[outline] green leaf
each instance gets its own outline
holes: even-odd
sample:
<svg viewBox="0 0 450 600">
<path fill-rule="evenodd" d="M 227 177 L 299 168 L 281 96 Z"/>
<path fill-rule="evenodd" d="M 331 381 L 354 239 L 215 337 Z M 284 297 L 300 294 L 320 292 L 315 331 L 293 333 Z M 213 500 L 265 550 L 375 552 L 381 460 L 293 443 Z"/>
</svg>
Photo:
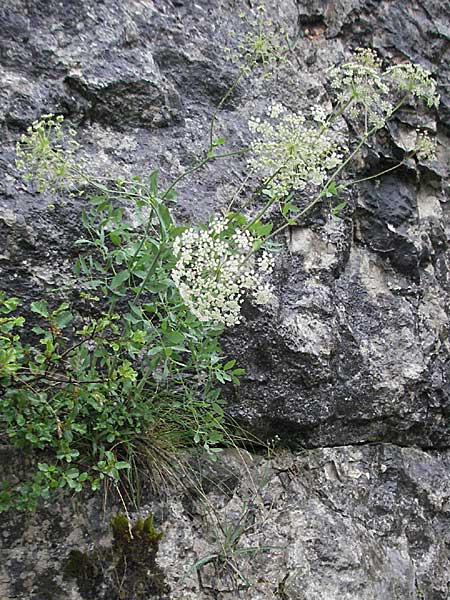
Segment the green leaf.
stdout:
<svg viewBox="0 0 450 600">
<path fill-rule="evenodd" d="M 153 356 L 160 353 L 164 350 L 164 348 L 160 346 L 156 346 L 152 348 L 151 348 L 147 351 L 147 355 L 149 356 Z"/>
<path fill-rule="evenodd" d="M 224 144 L 226 140 L 225 141 L 225 137 L 219 137 L 214 140 L 213 139 L 212 146 L 215 147 L 216 147 Z"/>
<path fill-rule="evenodd" d="M 338 195 L 338 191 L 336 186 L 336 182 L 334 181 L 332 181 L 327 187 L 324 191 L 325 192 L 325 196 L 329 197 L 330 196 L 336 196 Z"/>
<path fill-rule="evenodd" d="M 231 369 L 236 363 L 236 359 L 231 359 L 233 360 L 229 360 L 223 367 L 223 371 L 224 369 L 225 371 Z"/>
<path fill-rule="evenodd" d="M 110 239 L 112 243 L 116 246 L 120 246 L 120 245 L 122 242 L 122 238 L 120 234 L 115 231 L 111 231 L 109 234 Z"/>
<path fill-rule="evenodd" d="M 181 345 L 185 340 L 185 336 L 179 332 L 177 331 L 172 331 L 165 334 L 164 338 L 164 342 L 166 345 L 171 347 Z"/>
<path fill-rule="evenodd" d="M 62 328 L 66 327 L 71 323 L 73 319 L 73 315 L 68 311 L 61 312 L 63 313 L 58 314 L 54 320 L 54 321 L 58 327 L 62 329 Z"/>
<path fill-rule="evenodd" d="M 262 239 L 258 239 L 253 242 L 252 247 L 253 252 L 255 252 L 259 250 L 262 246 L 263 245 L 263 241 Z"/>
<path fill-rule="evenodd" d="M 273 227 L 272 223 L 267 223 L 263 224 L 260 222 L 256 222 L 248 229 L 253 232 L 260 237 L 265 237 L 271 233 Z"/>
<path fill-rule="evenodd" d="M 219 557 L 219 555 L 217 554 L 210 554 L 203 557 L 194 563 L 191 568 L 193 570 L 197 570 L 203 566 L 204 565 Z"/>
<path fill-rule="evenodd" d="M 131 467 L 131 465 L 127 462 L 123 461 L 119 461 L 115 464 L 115 468 L 119 470 L 124 469 L 130 469 Z"/>
<path fill-rule="evenodd" d="M 52 316 L 55 316 L 62 312 L 67 310 L 69 308 L 69 304 L 65 303 L 63 303 L 55 310 L 51 312 Z"/>
<path fill-rule="evenodd" d="M 124 282 L 128 280 L 130 276 L 130 273 L 127 269 L 116 274 L 113 278 L 111 282 L 110 287 L 114 290 L 119 288 Z"/>
<path fill-rule="evenodd" d="M 158 217 L 160 223 L 163 240 L 167 236 L 170 229 L 173 225 L 173 221 L 169 211 L 167 207 L 159 201 L 155 207 L 155 211 Z"/>
<path fill-rule="evenodd" d="M 77 468 L 73 467 L 72 467 L 65 472 L 66 477 L 72 479 L 78 478 L 79 474 L 79 470 Z"/>
<path fill-rule="evenodd" d="M 17 297 L 13 297 L 8 299 L 5 299 L 0 296 L 0 313 L 3 314 L 7 314 L 15 310 L 17 307 L 19 303 L 19 299 Z"/>
<path fill-rule="evenodd" d="M 150 191 L 151 194 L 156 197 L 158 193 L 158 179 L 159 171 L 155 169 L 150 175 L 148 179 Z"/>
<path fill-rule="evenodd" d="M 330 211 L 333 216 L 339 216 L 340 212 L 347 206 L 347 202 L 341 202 L 341 203 L 331 209 L 331 211 Z"/>
<path fill-rule="evenodd" d="M 44 317 L 48 317 L 49 315 L 49 310 L 47 301 L 43 300 L 39 300 L 41 301 L 32 302 L 30 306 L 31 311 Z"/>
</svg>

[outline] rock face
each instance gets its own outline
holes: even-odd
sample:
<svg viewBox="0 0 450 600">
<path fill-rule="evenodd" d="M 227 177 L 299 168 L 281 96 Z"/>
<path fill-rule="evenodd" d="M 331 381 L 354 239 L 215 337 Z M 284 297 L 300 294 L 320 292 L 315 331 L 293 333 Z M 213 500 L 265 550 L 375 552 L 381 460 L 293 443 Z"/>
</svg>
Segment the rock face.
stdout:
<svg viewBox="0 0 450 600">
<path fill-rule="evenodd" d="M 277 301 L 263 311 L 246 306 L 244 326 L 227 334 L 223 347 L 248 370 L 238 394 L 230 394 L 230 413 L 264 437 L 279 436 L 291 449 L 316 448 L 300 455 L 288 455 L 248 467 L 256 480 L 266 468 L 269 478 L 263 492 L 246 490 L 247 470 L 230 456 L 232 489 L 213 488 L 198 515 L 178 501 L 148 500 L 166 534 L 156 556 L 171 589 L 170 599 L 223 598 L 337 600 L 445 600 L 450 598 L 448 553 L 449 443 L 450 439 L 449 270 L 450 6 L 437 0 L 280 0 L 267 4 L 270 15 L 297 42 L 291 59 L 299 73 L 293 79 L 291 67 L 282 67 L 277 77 L 267 82 L 256 76 L 242 81 L 220 115 L 217 132 L 227 136 L 227 150 L 239 149 L 248 138 L 247 118 L 263 112 L 269 100 L 277 97 L 294 110 L 327 99 L 323 73 L 357 46 L 373 46 L 384 59 L 417 61 L 434 72 L 441 95 L 441 108 L 426 123 L 440 140 L 438 160 L 426 165 L 409 164 L 378 181 L 354 188 L 342 220 L 330 216 L 328 207 L 320 207 L 289 232 L 286 251 L 279 255 L 276 276 Z M 240 31 L 239 12 L 254 4 L 243 0 L 98 0 L 5 0 L 0 7 L 0 121 L 3 139 L 0 162 L 0 287 L 29 302 L 51 289 L 65 296 L 74 284 L 72 270 L 84 201 L 45 198 L 23 184 L 13 166 L 15 142 L 33 120 L 48 112 L 63 114 L 76 128 L 88 158 L 97 173 L 130 175 L 160 169 L 162 181 L 168 181 L 193 164 L 205 147 L 211 115 L 237 73 L 224 56 L 230 30 Z M 35 517 L 3 516 L 1 599 L 107 598 L 107 582 L 84 594 L 62 579 L 61 569 L 69 549 L 93 550 L 107 530 L 92 499 L 78 513 L 72 505 L 49 506 Z M 178 219 L 202 220 L 225 206 L 231 189 L 246 175 L 245 159 L 214 163 L 179 187 Z M 405 109 L 367 154 L 358 174 L 376 173 L 392 165 L 417 125 L 413 112 Z M 242 513 L 252 526 L 242 539 L 242 546 L 279 546 L 283 549 L 249 552 L 210 561 L 197 574 L 188 567 L 203 556 L 219 552 L 211 533 L 219 522 L 236 526 Z M 212 524 L 203 514 L 208 503 L 218 521 Z M 229 481 L 221 465 L 214 478 Z"/>
<path fill-rule="evenodd" d="M 447 600 L 449 596 L 449 569 L 450 455 L 436 456 L 414 449 L 381 444 L 308 451 L 299 455 L 281 454 L 271 460 L 251 457 L 243 452 L 226 453 L 213 468 L 201 460 L 195 460 L 180 474 L 185 484 L 170 483 L 167 497 L 149 497 L 140 514 L 154 513 L 156 529 L 164 532 L 156 554 L 157 568 L 150 559 L 146 566 L 146 580 L 154 583 L 158 574 L 159 592 L 125 596 L 130 584 L 129 572 L 117 580 L 118 554 L 110 556 L 112 543 L 108 521 L 121 506 L 107 506 L 103 513 L 100 499 L 85 498 L 45 506 L 38 515 L 3 517 L 0 595 L 1 599 L 60 600 L 110 600 L 136 598 L 167 600 L 233 600 L 239 598 L 257 600 Z"/>
</svg>

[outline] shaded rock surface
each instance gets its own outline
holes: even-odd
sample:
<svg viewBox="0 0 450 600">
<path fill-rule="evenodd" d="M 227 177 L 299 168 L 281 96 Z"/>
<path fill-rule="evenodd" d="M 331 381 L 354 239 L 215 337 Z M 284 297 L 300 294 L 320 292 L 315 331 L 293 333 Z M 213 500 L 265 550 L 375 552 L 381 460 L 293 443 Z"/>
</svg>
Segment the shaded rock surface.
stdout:
<svg viewBox="0 0 450 600">
<path fill-rule="evenodd" d="M 358 46 L 373 46 L 384 59 L 417 61 L 434 71 L 441 95 L 441 108 L 425 122 L 440 140 L 438 160 L 430 164 L 410 164 L 381 180 L 353 189 L 343 220 L 330 217 L 328 207 L 320 207 L 289 232 L 286 251 L 279 255 L 275 281 L 278 300 L 263 311 L 247 305 L 243 327 L 228 333 L 223 346 L 248 370 L 238 393 L 230 394 L 230 412 L 262 436 L 278 436 L 293 448 L 308 447 L 318 449 L 248 467 L 254 480 L 269 478 L 261 492 L 245 488 L 249 473 L 229 454 L 221 468 L 235 470 L 228 494 L 216 484 L 205 502 L 149 500 L 149 511 L 155 512 L 165 533 L 157 558 L 169 582 L 173 599 L 268 598 L 322 600 L 445 600 L 449 598 L 448 538 L 450 373 L 449 344 L 449 265 L 450 6 L 436 0 L 281 0 L 269 3 L 270 16 L 288 30 L 296 44 L 291 67 L 282 67 L 276 78 L 265 82 L 256 76 L 243 81 L 225 105 L 218 122 L 218 133 L 227 136 L 227 151 L 238 149 L 248 140 L 247 118 L 263 112 L 269 100 L 278 98 L 295 110 L 327 99 L 324 72 Z M 72 270 L 84 201 L 46 198 L 22 183 L 13 166 L 15 142 L 33 120 L 48 112 L 63 114 L 77 129 L 86 156 L 97 173 L 128 176 L 160 169 L 163 183 L 192 165 L 205 148 L 211 114 L 236 75 L 236 68 L 223 58 L 230 30 L 240 30 L 238 12 L 252 4 L 239 0 L 137 0 L 113 1 L 5 0 L 0 7 L 0 170 L 0 288 L 22 298 L 25 305 L 47 293 L 66 297 L 75 283 Z M 68 503 L 46 507 L 38 516 L 3 516 L 0 597 L 51 600 L 82 597 L 75 585 L 63 580 L 61 570 L 68 551 L 106 545 L 107 525 L 100 519 L 100 507 L 91 499 L 76 506 Z M 178 219 L 200 221 L 227 204 L 229 194 L 246 175 L 245 159 L 237 158 L 212 164 L 179 187 Z M 357 175 L 372 174 L 392 165 L 417 125 L 415 112 L 407 107 L 366 155 Z M 281 550 L 256 551 L 205 564 L 198 575 L 189 567 L 220 545 L 219 522 L 235 526 L 244 512 L 250 528 L 242 539 L 243 546 L 281 546 Z M 228 476 L 218 467 L 215 479 Z"/>
<path fill-rule="evenodd" d="M 427 166 L 411 164 L 373 184 L 369 182 L 353 190 L 344 220 L 330 217 L 328 207 L 321 207 L 290 232 L 288 250 L 279 257 L 276 280 L 278 302 L 263 312 L 248 307 L 245 325 L 227 336 L 225 349 L 246 367 L 247 374 L 237 396 L 230 399 L 230 412 L 264 436 L 276 433 L 302 447 L 380 441 L 439 448 L 448 446 L 450 433 L 448 310 L 449 284 L 448 90 L 449 70 L 448 7 L 439 2 L 363 2 L 285 2 L 270 5 L 269 14 L 288 31 L 296 45 L 291 66 L 281 68 L 276 78 L 264 82 L 259 75 L 242 82 L 220 115 L 218 131 L 227 137 L 227 150 L 239 149 L 248 139 L 247 118 L 262 113 L 270 100 L 277 97 L 294 109 L 327 100 L 323 71 L 344 58 L 355 45 L 372 46 L 388 61 L 407 59 L 419 62 L 435 72 L 443 102 L 438 115 L 427 116 L 425 124 L 440 137 L 439 160 Z M 0 264 L 2 288 L 22 297 L 26 303 L 51 289 L 67 295 L 73 282 L 72 262 L 77 251 L 73 243 L 81 234 L 80 214 L 84 201 L 46 199 L 22 184 L 12 166 L 14 143 L 30 122 L 45 112 L 62 113 L 76 127 L 88 161 L 98 174 L 112 173 L 127 176 L 159 168 L 164 182 L 194 163 L 204 149 L 213 110 L 236 74 L 236 67 L 224 60 L 223 48 L 230 43 L 229 30 L 241 27 L 235 8 L 246 9 L 246 4 L 223 0 L 197 2 L 102 2 L 94 6 L 84 0 L 68 3 L 9 0 L 0 7 L 1 104 L 0 115 L 4 140 L 0 162 L 4 175 L 0 184 Z M 201 220 L 219 210 L 246 173 L 245 159 L 237 158 L 213 163 L 179 187 L 178 219 Z M 418 121 L 408 106 L 367 154 L 358 174 L 374 173 L 392 164 L 406 146 Z"/>
<path fill-rule="evenodd" d="M 450 592 L 449 569 L 450 456 L 384 444 L 306 450 L 302 454 L 277 453 L 271 459 L 253 458 L 244 452 L 226 452 L 214 466 L 200 456 L 191 459 L 185 471 L 180 473 L 183 486 L 171 481 L 165 495 L 148 497 L 139 515 L 155 514 L 155 528 L 164 532 L 156 557 L 156 568 L 164 573 L 163 592 L 142 596 L 163 600 L 231 600 L 240 598 L 258 600 L 448 600 Z M 117 581 L 114 586 L 114 569 L 103 562 L 103 571 L 94 568 L 88 561 L 94 552 L 105 558 L 111 545 L 110 519 L 122 506 L 107 504 L 103 513 L 100 500 L 84 497 L 72 501 L 67 498 L 46 506 L 36 515 L 3 516 L 1 540 L 0 595 L 1 599 L 60 600 L 113 600 L 121 598 Z M 78 556 L 81 574 L 77 580 L 67 576 L 67 564 Z"/>
</svg>

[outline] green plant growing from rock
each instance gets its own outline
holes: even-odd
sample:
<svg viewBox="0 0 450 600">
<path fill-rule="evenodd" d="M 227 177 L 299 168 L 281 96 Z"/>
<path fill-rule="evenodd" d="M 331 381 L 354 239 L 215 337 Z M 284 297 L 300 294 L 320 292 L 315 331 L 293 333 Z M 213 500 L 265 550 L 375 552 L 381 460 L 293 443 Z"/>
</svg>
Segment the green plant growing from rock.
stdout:
<svg viewBox="0 0 450 600">
<path fill-rule="evenodd" d="M 252 584 L 239 566 L 238 559 L 247 556 L 252 556 L 258 553 L 270 551 L 278 551 L 283 549 L 266 544 L 254 546 L 247 546 L 242 543 L 242 538 L 246 533 L 254 528 L 254 523 L 251 522 L 248 502 L 244 507 L 236 523 L 231 523 L 225 524 L 217 521 L 220 540 L 215 551 L 205 555 L 200 558 L 193 564 L 192 568 L 198 572 L 201 581 L 202 568 L 208 565 L 213 565 L 218 578 L 223 578 L 227 575 L 231 574 L 231 578 L 235 580 L 249 588 Z"/>
<path fill-rule="evenodd" d="M 0 295 L 0 437 L 36 457 L 36 473 L 30 481 L 3 481 L 0 488 L 0 509 L 34 509 L 39 501 L 62 487 L 78 493 L 86 487 L 96 490 L 108 483 L 122 498 L 133 491 L 138 474 L 159 461 L 171 461 L 178 449 L 200 444 L 212 459 L 228 438 L 221 384 L 238 384 L 245 370 L 222 354 L 219 338 L 225 327 L 239 325 L 243 301 L 269 305 L 274 295 L 271 278 L 275 262 L 273 252 L 283 232 L 320 203 L 328 203 L 334 216 L 345 209 L 345 192 L 352 184 L 379 176 L 379 172 L 356 180 L 349 170 L 353 160 L 399 110 L 423 101 L 430 109 L 439 103 L 434 80 L 423 67 L 407 63 L 385 67 L 373 51 L 358 49 L 352 58 L 331 73 L 332 110 L 312 106 L 309 114 L 294 113 L 278 102 L 270 102 L 266 114 L 250 119 L 251 141 L 247 147 L 229 152 L 218 151 L 227 141 L 214 135 L 218 111 L 251 69 L 276 65 L 291 49 L 272 31 L 264 31 L 261 7 L 255 22 L 256 32 L 246 37 L 247 53 L 240 42 L 233 56 L 238 65 L 236 78 L 214 112 L 204 155 L 162 190 L 158 182 L 158 171 L 129 180 L 121 178 L 99 179 L 80 158 L 73 129 L 66 130 L 62 116 L 47 115 L 30 126 L 17 145 L 17 165 L 40 190 L 88 197 L 82 217 L 85 234 L 78 242 L 77 285 L 72 302 L 39 300 L 23 308 L 34 316 L 31 330 L 19 309 L 21 300 Z M 240 208 L 235 193 L 224 213 L 199 226 L 175 223 L 170 207 L 176 198 L 176 186 L 211 162 L 246 154 L 249 174 L 259 182 Z M 406 161 L 431 159 L 436 146 L 428 135 L 418 133 L 416 146 L 386 172 L 400 167 Z M 236 537 L 232 531 L 227 546 L 236 553 Z M 353 135 L 346 135 L 344 118 L 350 122 Z M 273 209 L 282 223 L 274 227 Z"/>
<path fill-rule="evenodd" d="M 160 597 L 169 591 L 163 572 L 156 562 L 156 558 L 163 533 L 156 530 L 153 523 L 153 515 L 137 520 L 133 523 L 124 514 L 119 514 L 112 518 L 110 524 L 113 540 L 110 548 L 97 548 L 89 552 L 83 552 L 79 550 L 71 550 L 64 569 L 64 577 L 67 581 L 75 580 L 79 590 L 84 598 L 94 598 L 101 585 L 106 586 L 108 590 L 108 597 L 112 600 L 124 600 L 131 598 L 144 600 L 155 594 Z"/>
</svg>

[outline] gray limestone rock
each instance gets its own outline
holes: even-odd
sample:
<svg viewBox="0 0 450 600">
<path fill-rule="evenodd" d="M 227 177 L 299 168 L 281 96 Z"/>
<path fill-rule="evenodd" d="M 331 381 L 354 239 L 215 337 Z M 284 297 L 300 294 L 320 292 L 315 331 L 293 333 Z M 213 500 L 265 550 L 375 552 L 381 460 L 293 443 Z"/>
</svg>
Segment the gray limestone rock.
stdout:
<svg viewBox="0 0 450 600">
<path fill-rule="evenodd" d="M 282 66 L 276 78 L 265 82 L 255 76 L 241 82 L 218 118 L 218 133 L 226 135 L 228 152 L 248 141 L 247 118 L 263 112 L 269 99 L 278 98 L 293 109 L 328 101 L 324 72 L 358 46 L 371 46 L 389 61 L 406 59 L 419 62 L 436 74 L 442 105 L 425 123 L 440 139 L 438 159 L 431 164 L 408 164 L 384 178 L 352 189 L 342 220 L 331 216 L 327 206 L 319 206 L 289 233 L 273 279 L 278 298 L 264 310 L 246 305 L 244 325 L 226 334 L 223 346 L 247 371 L 239 390 L 228 390 L 229 412 L 263 438 L 278 436 L 290 449 L 315 448 L 304 453 L 248 462 L 226 455 L 220 467 L 210 467 L 209 479 L 226 481 L 231 490 L 215 484 L 202 500 L 195 492 L 166 499 L 149 497 L 147 506 L 165 532 L 157 557 L 171 591 L 170 600 L 208 599 L 357 600 L 446 600 L 450 597 L 448 556 L 450 368 L 449 349 L 450 126 L 450 6 L 439 0 L 279 0 L 267 3 L 270 16 L 289 32 L 296 44 L 292 60 L 297 72 Z M 62 297 L 70 296 L 76 284 L 72 270 L 84 199 L 49 198 L 24 185 L 13 166 L 15 142 L 34 119 L 47 112 L 62 114 L 78 131 L 84 154 L 97 174 L 130 176 L 160 170 L 163 183 L 182 173 L 204 151 L 211 115 L 237 73 L 223 53 L 231 30 L 240 31 L 239 11 L 255 4 L 244 0 L 98 0 L 4 0 L 0 7 L 0 171 L 0 288 L 29 302 L 49 293 Z M 86 552 L 111 545 L 96 499 L 45 506 L 37 515 L 2 516 L 0 599 L 61 600 L 83 598 L 76 583 L 61 576 L 70 549 Z M 179 187 L 178 219 L 199 221 L 225 207 L 230 190 L 247 175 L 244 157 L 212 164 Z M 407 106 L 357 167 L 359 177 L 388 168 L 409 145 L 417 120 Z M 262 546 L 280 547 L 211 560 L 197 572 L 191 568 L 195 561 L 220 551 L 220 523 L 236 527 L 243 514 L 249 528 L 239 541 L 239 548 Z M 87 598 L 107 599 L 107 579 Z M 9 454 L 1 455 L 0 466 L 6 468 Z"/>
<path fill-rule="evenodd" d="M 325 102 L 324 71 L 341 59 L 356 45 L 373 45 L 384 58 L 417 60 L 435 72 L 442 96 L 442 108 L 428 124 L 440 137 L 440 157 L 430 166 L 410 164 L 375 183 L 367 183 L 353 190 L 344 219 L 331 218 L 328 207 L 320 207 L 290 232 L 286 251 L 280 257 L 275 279 L 278 301 L 263 311 L 247 306 L 245 326 L 227 334 L 224 347 L 248 370 L 238 394 L 230 392 L 230 412 L 261 435 L 277 434 L 301 447 L 379 441 L 440 448 L 448 446 L 449 382 L 448 301 L 449 288 L 448 135 L 448 33 L 444 26 L 448 8 L 435 2 L 295 2 L 291 0 L 270 5 L 269 15 L 286 28 L 297 45 L 293 56 L 299 67 L 294 80 L 290 68 L 282 68 L 274 81 L 263 82 L 257 77 L 243 81 L 225 105 L 218 124 L 232 151 L 248 139 L 247 117 L 263 111 L 269 98 L 278 97 L 295 110 L 317 100 Z M 98 174 L 116 173 L 128 176 L 158 168 L 165 182 L 191 165 L 204 149 L 212 112 L 237 71 L 224 57 L 223 48 L 229 41 L 229 30 L 241 27 L 233 1 L 197 2 L 105 2 L 96 6 L 81 0 L 66 6 L 57 2 L 25 2 L 9 0 L 0 8 L 2 80 L 0 118 L 3 128 L 0 236 L 1 287 L 29 301 L 55 288 L 68 295 L 73 284 L 71 265 L 77 250 L 73 243 L 80 236 L 82 200 L 47 199 L 22 184 L 12 166 L 14 142 L 32 120 L 49 111 L 61 113 L 76 127 L 88 161 Z M 177 218 L 200 220 L 220 210 L 232 188 L 245 176 L 245 160 L 236 156 L 228 162 L 216 162 L 180 186 Z M 369 151 L 360 173 L 371 173 L 392 165 L 399 148 L 407 149 L 416 124 L 407 108 L 389 129 L 388 136 Z"/>
<path fill-rule="evenodd" d="M 244 451 L 227 451 L 214 465 L 200 455 L 191 457 L 179 474 L 179 481 L 168 482 L 165 494 L 146 496 L 139 516 L 155 515 L 156 530 L 163 531 L 152 572 L 148 564 L 147 578 L 163 572 L 162 591 L 141 596 L 147 600 L 241 600 L 447 600 L 450 594 L 449 569 L 450 456 L 384 444 L 368 444 L 311 450 L 296 454 L 276 452 L 270 460 L 251 456 Z M 132 597 L 120 595 L 113 575 L 117 557 L 110 559 L 111 533 L 108 522 L 121 506 L 107 501 L 102 510 L 101 499 L 84 497 L 48 503 L 36 515 L 2 515 L 0 597 L 4 600 L 16 598 L 35 600 L 113 600 Z M 73 564 L 73 556 L 78 558 L 78 573 Z M 127 580 L 124 576 L 121 587 L 126 590 Z"/>
</svg>

